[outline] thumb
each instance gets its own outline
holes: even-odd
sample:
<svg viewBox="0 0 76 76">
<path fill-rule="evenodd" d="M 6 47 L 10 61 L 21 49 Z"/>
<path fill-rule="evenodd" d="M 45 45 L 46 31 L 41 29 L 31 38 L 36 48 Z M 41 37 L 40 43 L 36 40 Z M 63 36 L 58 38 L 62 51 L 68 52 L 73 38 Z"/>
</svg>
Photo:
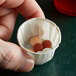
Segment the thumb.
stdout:
<svg viewBox="0 0 76 76">
<path fill-rule="evenodd" d="M 12 43 L 8 42 L 6 42 L 0 39 L 0 67 L 7 69 L 13 70 L 16 71 L 28 72 L 28 71 L 32 70 L 32 69 L 34 66 L 34 62 L 32 58 L 25 52 L 24 54 L 22 51 L 22 50 L 25 51 L 18 46 Z"/>
</svg>

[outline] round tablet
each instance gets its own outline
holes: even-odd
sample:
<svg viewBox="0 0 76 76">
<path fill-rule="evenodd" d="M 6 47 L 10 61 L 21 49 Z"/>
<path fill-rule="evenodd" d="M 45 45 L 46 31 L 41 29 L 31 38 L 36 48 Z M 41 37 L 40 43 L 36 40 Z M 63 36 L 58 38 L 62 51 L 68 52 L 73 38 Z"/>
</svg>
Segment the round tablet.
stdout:
<svg viewBox="0 0 76 76">
<path fill-rule="evenodd" d="M 33 46 L 38 43 L 42 44 L 40 43 L 42 43 L 42 39 L 38 36 L 33 36 L 30 40 L 30 44 Z"/>
<path fill-rule="evenodd" d="M 43 49 L 43 45 L 38 43 L 34 45 L 33 48 L 35 52 L 42 51 Z"/>
<path fill-rule="evenodd" d="M 52 46 L 52 44 L 50 40 L 44 40 L 43 43 L 42 43 L 44 48 L 51 48 Z"/>
</svg>

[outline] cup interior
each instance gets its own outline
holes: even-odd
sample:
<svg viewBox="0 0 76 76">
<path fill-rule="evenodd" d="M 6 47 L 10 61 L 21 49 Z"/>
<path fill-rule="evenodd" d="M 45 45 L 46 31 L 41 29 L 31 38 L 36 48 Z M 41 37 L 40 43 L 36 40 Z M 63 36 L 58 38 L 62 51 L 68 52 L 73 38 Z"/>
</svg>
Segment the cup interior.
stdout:
<svg viewBox="0 0 76 76">
<path fill-rule="evenodd" d="M 50 40 L 52 43 L 52 49 L 56 49 L 59 45 L 61 41 L 61 33 L 59 27 L 53 22 L 47 19 L 39 18 L 34 18 L 29 20 L 28 20 L 23 23 L 19 28 L 18 30 L 17 37 L 18 42 L 22 48 L 23 47 L 25 50 L 30 51 L 27 49 L 31 48 L 29 49 L 33 49 L 31 45 L 30 44 L 30 38 L 34 36 L 38 36 L 41 37 L 42 40 Z"/>
</svg>

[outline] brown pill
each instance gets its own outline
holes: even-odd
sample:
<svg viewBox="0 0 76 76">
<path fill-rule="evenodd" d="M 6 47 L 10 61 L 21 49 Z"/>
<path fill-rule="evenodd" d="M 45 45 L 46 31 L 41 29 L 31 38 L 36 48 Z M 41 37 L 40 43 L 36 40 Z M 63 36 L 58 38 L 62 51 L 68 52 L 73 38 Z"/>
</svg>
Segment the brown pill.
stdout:
<svg viewBox="0 0 76 76">
<path fill-rule="evenodd" d="M 35 52 L 42 51 L 43 49 L 43 45 L 38 43 L 34 45 L 33 48 Z"/>
<path fill-rule="evenodd" d="M 51 48 L 52 46 L 52 44 L 50 40 L 44 40 L 43 43 L 42 43 L 44 48 Z"/>
<path fill-rule="evenodd" d="M 38 36 L 33 36 L 30 40 L 30 44 L 33 46 L 38 43 L 42 44 L 40 43 L 42 43 L 42 39 Z"/>
</svg>

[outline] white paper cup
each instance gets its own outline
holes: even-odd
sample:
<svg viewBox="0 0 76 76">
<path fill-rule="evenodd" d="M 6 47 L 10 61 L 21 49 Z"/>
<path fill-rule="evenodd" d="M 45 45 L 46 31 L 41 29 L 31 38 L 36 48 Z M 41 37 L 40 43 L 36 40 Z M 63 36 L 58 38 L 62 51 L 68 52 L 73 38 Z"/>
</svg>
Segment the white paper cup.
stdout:
<svg viewBox="0 0 76 76">
<path fill-rule="evenodd" d="M 34 56 L 35 62 L 36 65 L 40 65 L 45 63 L 49 61 L 53 58 L 55 51 L 58 47 L 61 42 L 61 33 L 59 27 L 53 22 L 47 19 L 39 18 L 33 18 L 31 19 L 26 21 L 19 27 L 17 35 L 18 42 L 21 47 L 26 50 L 28 54 L 30 54 L 33 58 Z M 28 50 L 30 48 L 32 48 L 30 45 L 29 41 L 32 36 L 36 36 L 37 35 L 43 39 L 41 40 L 50 40 L 52 43 L 52 48 L 46 48 L 41 51 L 37 52 L 33 52 Z"/>
</svg>

